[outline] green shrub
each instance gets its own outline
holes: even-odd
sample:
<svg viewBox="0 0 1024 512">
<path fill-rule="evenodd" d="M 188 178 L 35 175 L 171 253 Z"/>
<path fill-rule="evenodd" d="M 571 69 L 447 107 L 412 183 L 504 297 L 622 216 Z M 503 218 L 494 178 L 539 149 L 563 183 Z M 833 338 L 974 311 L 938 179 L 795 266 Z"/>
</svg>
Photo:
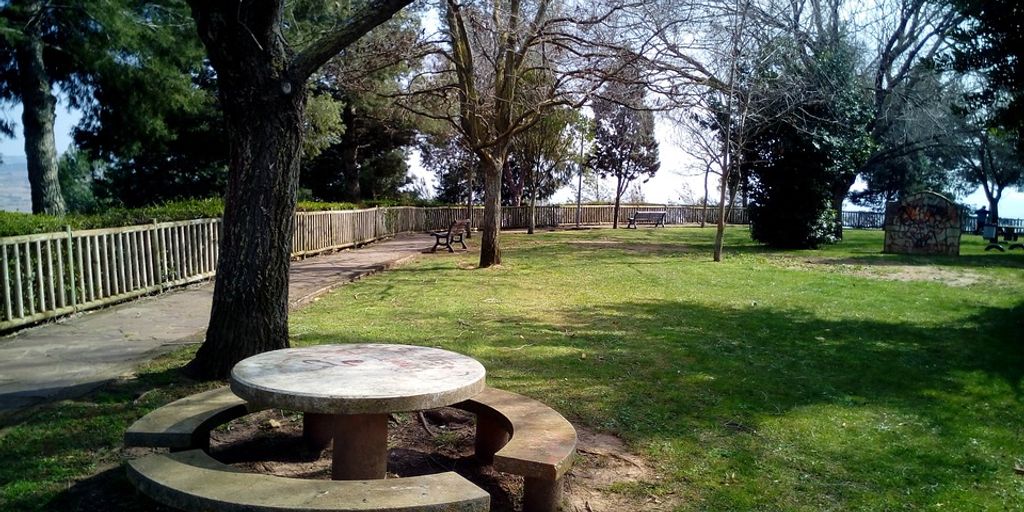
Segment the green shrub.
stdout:
<svg viewBox="0 0 1024 512">
<path fill-rule="evenodd" d="M 299 201 L 296 207 L 296 211 L 305 212 L 325 211 L 350 210 L 362 208 L 361 206 L 353 203 L 343 202 L 327 202 L 305 201 Z"/>
<path fill-rule="evenodd" d="M 0 211 L 0 236 L 12 236 L 62 231 L 69 226 L 75 230 L 117 227 L 162 222 L 222 217 L 224 207 L 222 199 L 188 199 L 139 208 L 110 208 L 94 214 L 69 214 L 64 217 Z M 316 211 L 347 210 L 371 207 L 375 205 L 359 205 L 351 203 L 300 201 L 295 210 L 311 212 Z"/>
<path fill-rule="evenodd" d="M 189 199 L 140 208 L 112 208 L 96 214 L 71 214 L 61 217 L 11 212 L 0 212 L 0 236 L 12 236 L 62 231 L 69 227 L 76 230 L 115 227 L 161 222 L 220 217 L 223 213 L 223 202 L 219 199 Z"/>
</svg>

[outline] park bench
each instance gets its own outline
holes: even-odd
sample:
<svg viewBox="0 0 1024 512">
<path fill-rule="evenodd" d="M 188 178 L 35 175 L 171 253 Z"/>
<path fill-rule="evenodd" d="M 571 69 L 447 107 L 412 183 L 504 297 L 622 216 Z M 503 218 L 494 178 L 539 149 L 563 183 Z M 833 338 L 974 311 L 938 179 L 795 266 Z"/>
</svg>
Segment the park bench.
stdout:
<svg viewBox="0 0 1024 512">
<path fill-rule="evenodd" d="M 628 220 L 627 229 L 632 228 L 636 229 L 640 223 L 649 224 L 654 224 L 654 227 L 665 227 L 665 218 L 667 214 L 666 212 L 635 212 Z"/>
<path fill-rule="evenodd" d="M 490 497 L 488 493 L 454 472 L 449 472 L 410 477 L 372 480 L 318 480 L 283 477 L 245 472 L 215 460 L 201 449 L 161 454 L 154 454 L 128 462 L 128 478 L 140 491 L 161 504 L 188 512 L 204 512 L 212 510 L 239 512 L 282 512 L 319 511 L 346 512 L 367 511 L 390 512 L 482 512 L 490 509 Z"/>
<path fill-rule="evenodd" d="M 522 395 L 493 388 L 486 389 L 471 399 L 453 406 L 477 414 L 476 455 L 484 464 L 492 464 L 497 471 L 525 476 L 523 512 L 555 512 L 560 498 L 562 477 L 572 466 L 577 440 L 576 430 L 561 414 L 542 403 Z"/>
<path fill-rule="evenodd" d="M 1004 242 L 1017 242 L 1010 245 L 1009 249 L 1024 249 L 1024 243 L 1019 243 L 1018 240 L 1022 229 L 1014 226 L 998 225 L 987 224 L 982 230 L 982 236 L 990 242 L 985 248 L 986 251 L 993 249 L 1003 252 L 1006 250 L 999 241 L 999 237 L 1002 237 Z"/>
<path fill-rule="evenodd" d="M 196 394 L 177 400 L 150 412 L 132 424 L 125 432 L 124 440 L 125 446 L 168 448 L 172 450 L 209 449 L 210 431 L 223 424 L 258 410 L 253 408 L 232 392 L 228 386 Z"/>
<path fill-rule="evenodd" d="M 447 231 L 433 231 L 429 233 L 437 238 L 431 252 L 436 252 L 437 248 L 442 245 L 447 248 L 448 252 L 454 252 L 452 244 L 457 242 L 461 244 L 463 249 L 468 249 L 464 241 L 464 236 L 469 227 L 469 219 L 452 221 Z"/>
</svg>

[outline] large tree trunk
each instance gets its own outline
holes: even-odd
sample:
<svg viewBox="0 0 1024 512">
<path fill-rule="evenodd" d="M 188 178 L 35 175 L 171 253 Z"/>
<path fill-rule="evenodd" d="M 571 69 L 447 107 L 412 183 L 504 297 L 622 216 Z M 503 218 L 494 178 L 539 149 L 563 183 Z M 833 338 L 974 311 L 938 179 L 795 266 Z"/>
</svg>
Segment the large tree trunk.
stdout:
<svg viewBox="0 0 1024 512">
<path fill-rule="evenodd" d="M 258 25 L 265 19 L 226 20 L 216 16 L 198 18 L 199 32 L 218 74 L 220 95 L 230 140 L 230 163 L 221 243 L 211 316 L 204 343 L 187 369 L 192 375 L 205 379 L 226 378 L 237 361 L 255 354 L 288 346 L 288 282 L 306 92 L 304 80 L 295 83 L 284 73 L 287 56 L 281 39 L 270 38 L 261 45 L 255 42 L 249 26 Z"/>
<path fill-rule="evenodd" d="M 481 158 L 481 167 L 484 172 L 484 212 L 481 226 L 482 234 L 480 260 L 479 267 L 484 268 L 501 263 L 500 242 L 501 195 L 502 166 L 503 158 L 486 159 Z"/>
<path fill-rule="evenodd" d="M 219 95 L 227 125 L 230 161 L 223 227 L 211 318 L 204 343 L 186 370 L 203 379 L 226 378 L 236 362 L 251 355 L 288 346 L 288 278 L 306 101 L 306 82 L 311 75 L 330 58 L 404 7 L 411 0 L 366 0 L 334 29 L 296 54 L 287 47 L 282 30 L 283 1 L 245 2 L 188 0 L 199 36 L 217 73 Z"/>
<path fill-rule="evenodd" d="M 36 23 L 25 29 L 26 40 L 17 46 L 16 53 L 22 97 L 23 113 L 22 118 L 24 130 L 25 148 L 32 201 L 32 209 L 35 214 L 63 215 L 67 209 L 60 190 L 54 134 L 54 126 L 56 99 L 52 93 L 51 86 L 43 59 L 43 44 L 39 36 Z M 32 12 L 38 12 L 36 7 Z"/>
<path fill-rule="evenodd" d="M 583 170 L 582 164 L 581 163 L 579 171 L 577 194 L 576 210 L 575 215 L 575 226 L 578 230 L 581 225 L 582 203 Z"/>
</svg>

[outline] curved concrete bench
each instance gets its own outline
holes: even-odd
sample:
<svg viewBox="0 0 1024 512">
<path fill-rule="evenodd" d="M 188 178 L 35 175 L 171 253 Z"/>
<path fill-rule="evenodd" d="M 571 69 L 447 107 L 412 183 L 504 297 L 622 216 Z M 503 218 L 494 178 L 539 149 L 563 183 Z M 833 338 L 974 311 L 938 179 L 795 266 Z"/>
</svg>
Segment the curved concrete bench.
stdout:
<svg viewBox="0 0 1024 512">
<path fill-rule="evenodd" d="M 554 512 L 557 508 L 561 491 L 561 478 L 572 466 L 577 440 L 576 430 L 561 414 L 544 404 L 525 396 L 493 388 L 486 388 L 483 392 L 466 401 L 453 406 L 477 414 L 476 455 L 485 464 L 493 463 L 495 470 L 525 476 L 523 512 Z"/>
<path fill-rule="evenodd" d="M 215 460 L 202 450 L 189 450 L 173 453 L 151 455 L 128 462 L 128 479 L 142 492 L 162 504 L 188 512 L 204 512 L 212 510 L 227 512 L 297 512 L 301 511 L 344 512 L 370 511 L 389 512 L 483 512 L 489 510 L 490 500 L 488 493 L 453 472 L 403 478 L 372 480 L 314 480 L 290 478 L 244 472 Z"/>
<path fill-rule="evenodd" d="M 209 449 L 210 430 L 227 422 L 261 409 L 248 406 L 246 401 L 238 397 L 226 386 L 185 397 L 154 410 L 133 423 L 125 432 L 124 441 L 125 446 L 168 448 L 172 450 Z"/>
</svg>

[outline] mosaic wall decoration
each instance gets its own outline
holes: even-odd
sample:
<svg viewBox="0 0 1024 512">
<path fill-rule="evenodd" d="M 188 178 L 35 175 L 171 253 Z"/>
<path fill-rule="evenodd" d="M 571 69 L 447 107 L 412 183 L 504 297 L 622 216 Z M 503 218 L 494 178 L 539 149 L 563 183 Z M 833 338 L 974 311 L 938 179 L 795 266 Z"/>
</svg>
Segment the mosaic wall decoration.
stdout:
<svg viewBox="0 0 1024 512">
<path fill-rule="evenodd" d="M 884 228 L 885 232 L 884 253 L 912 254 L 959 255 L 961 228 L 961 211 L 957 205 L 942 195 L 932 192 L 922 192 L 910 196 L 899 202 L 893 202 L 886 205 Z"/>
</svg>

